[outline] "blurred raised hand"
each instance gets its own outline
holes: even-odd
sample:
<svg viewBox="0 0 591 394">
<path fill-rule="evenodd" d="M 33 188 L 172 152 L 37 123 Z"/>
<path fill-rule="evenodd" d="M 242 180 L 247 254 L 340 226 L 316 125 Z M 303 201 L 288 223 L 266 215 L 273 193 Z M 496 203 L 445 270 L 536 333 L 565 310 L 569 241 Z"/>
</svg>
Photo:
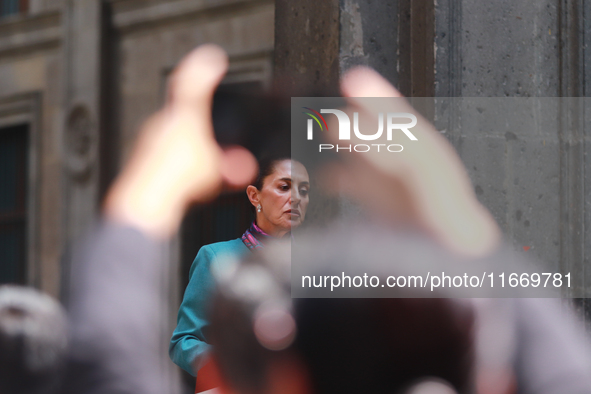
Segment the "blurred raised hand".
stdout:
<svg viewBox="0 0 591 394">
<path fill-rule="evenodd" d="M 254 177 L 257 165 L 253 155 L 244 148 L 234 147 L 223 149 L 217 143 L 214 136 L 211 115 L 213 94 L 227 70 L 228 62 L 226 52 L 214 45 L 204 45 L 191 52 L 183 59 L 175 70 L 170 81 L 167 104 L 144 124 L 139 132 L 137 144 L 128 162 L 107 194 L 104 210 L 108 219 L 134 226 L 156 237 L 166 237 L 172 235 L 177 229 L 188 205 L 216 197 L 224 184 L 231 188 L 243 187 Z"/>
<path fill-rule="evenodd" d="M 369 152 L 345 154 L 345 163 L 333 165 L 328 172 L 333 180 L 337 179 L 340 189 L 365 205 L 374 216 L 392 223 L 416 227 L 428 233 L 453 251 L 470 256 L 480 256 L 491 252 L 499 243 L 500 231 L 489 211 L 479 203 L 463 164 L 452 146 L 435 128 L 416 111 L 390 83 L 373 70 L 365 67 L 358 67 L 345 74 L 341 82 L 341 89 L 348 102 L 347 112 L 359 112 L 360 129 L 367 127 L 375 129 L 375 121 L 363 127 L 363 119 L 377 119 L 379 113 L 413 113 L 419 120 L 411 132 L 419 139 L 405 144 L 403 153 L 392 153 L 373 150 Z M 351 135 L 351 144 L 368 142 L 359 140 L 355 135 Z M 383 100 L 364 100 L 375 97 Z M 335 139 L 335 134 L 329 137 Z"/>
</svg>

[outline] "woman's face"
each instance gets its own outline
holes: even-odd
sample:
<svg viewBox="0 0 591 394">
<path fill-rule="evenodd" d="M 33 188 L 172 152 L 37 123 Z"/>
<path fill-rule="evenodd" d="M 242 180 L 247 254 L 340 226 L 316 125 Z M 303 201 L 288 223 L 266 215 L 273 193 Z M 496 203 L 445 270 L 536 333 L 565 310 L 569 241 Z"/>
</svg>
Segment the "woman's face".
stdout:
<svg viewBox="0 0 591 394">
<path fill-rule="evenodd" d="M 309 199 L 309 190 L 310 186 L 308 173 L 305 167 L 298 161 L 284 160 L 275 164 L 273 173 L 264 178 L 262 190 L 257 190 L 258 204 L 252 203 L 256 207 L 260 204 L 262 212 L 257 212 L 257 223 L 265 232 L 275 236 L 281 236 L 300 225 L 304 220 Z"/>
</svg>

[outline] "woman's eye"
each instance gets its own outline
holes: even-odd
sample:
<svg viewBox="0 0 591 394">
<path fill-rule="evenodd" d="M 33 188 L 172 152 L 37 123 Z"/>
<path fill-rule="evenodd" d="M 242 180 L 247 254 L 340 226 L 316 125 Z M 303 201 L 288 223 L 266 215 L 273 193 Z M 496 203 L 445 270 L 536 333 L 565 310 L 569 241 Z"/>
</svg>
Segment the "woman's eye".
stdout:
<svg viewBox="0 0 591 394">
<path fill-rule="evenodd" d="M 309 192 L 309 190 L 307 189 L 301 189 L 300 191 L 300 195 L 305 196 L 307 196 Z"/>
<path fill-rule="evenodd" d="M 284 191 L 288 191 L 290 189 L 289 185 L 280 185 L 280 190 Z"/>
</svg>

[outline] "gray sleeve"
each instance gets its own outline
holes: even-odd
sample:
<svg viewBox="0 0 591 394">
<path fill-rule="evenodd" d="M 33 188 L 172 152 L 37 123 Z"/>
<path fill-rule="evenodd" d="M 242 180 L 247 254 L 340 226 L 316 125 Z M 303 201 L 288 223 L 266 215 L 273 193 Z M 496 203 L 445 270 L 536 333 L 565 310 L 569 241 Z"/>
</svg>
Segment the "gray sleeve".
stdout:
<svg viewBox="0 0 591 394">
<path fill-rule="evenodd" d="M 168 391 L 163 385 L 158 327 L 159 323 L 158 306 L 164 296 L 158 280 L 162 271 L 162 246 L 136 230 L 103 221 L 75 253 L 72 262 L 69 312 L 71 342 L 68 371 L 64 389 L 64 393 L 93 393 L 160 394 Z"/>
<path fill-rule="evenodd" d="M 583 326 L 576 319 L 572 311 L 557 299 L 516 299 L 516 314 L 517 344 L 515 366 L 520 394 L 586 394 L 591 393 L 591 348 Z"/>
</svg>

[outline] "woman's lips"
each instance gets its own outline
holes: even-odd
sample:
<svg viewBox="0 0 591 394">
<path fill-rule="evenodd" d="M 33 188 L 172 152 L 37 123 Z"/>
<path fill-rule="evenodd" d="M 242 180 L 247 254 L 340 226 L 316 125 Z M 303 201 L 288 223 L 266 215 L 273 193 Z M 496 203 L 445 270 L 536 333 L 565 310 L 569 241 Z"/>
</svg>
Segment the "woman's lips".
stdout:
<svg viewBox="0 0 591 394">
<path fill-rule="evenodd" d="M 285 212 L 293 216 L 297 216 L 297 217 L 301 216 L 300 213 L 300 211 L 296 209 L 292 209 Z"/>
</svg>

